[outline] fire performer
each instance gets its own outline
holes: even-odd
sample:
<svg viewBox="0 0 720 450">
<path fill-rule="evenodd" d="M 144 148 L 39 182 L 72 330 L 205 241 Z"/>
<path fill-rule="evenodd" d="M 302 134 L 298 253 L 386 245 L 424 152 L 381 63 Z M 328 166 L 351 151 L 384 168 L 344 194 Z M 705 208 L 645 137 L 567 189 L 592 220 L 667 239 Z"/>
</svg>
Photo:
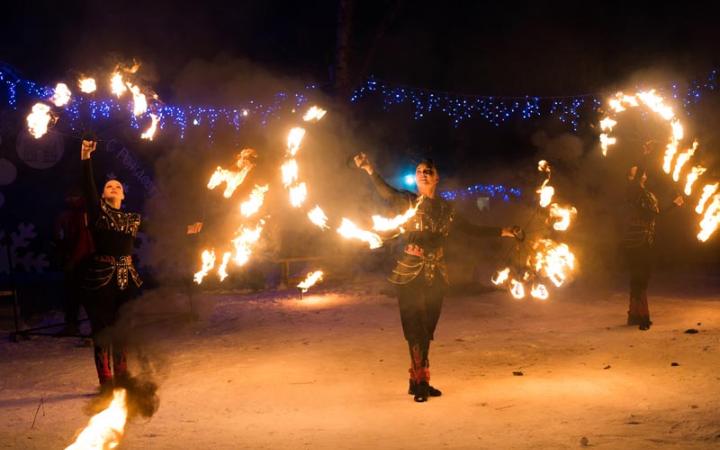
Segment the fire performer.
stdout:
<svg viewBox="0 0 720 450">
<path fill-rule="evenodd" d="M 684 205 L 682 195 L 676 196 L 670 207 L 660 209 L 656 195 L 646 188 L 647 174 L 644 165 L 635 165 L 630 169 L 626 194 L 629 209 L 622 239 L 622 246 L 628 269 L 630 273 L 630 287 L 629 306 L 627 322 L 629 326 L 638 326 L 640 330 L 648 330 L 652 324 L 650 317 L 647 296 L 647 289 L 652 270 L 653 252 L 655 240 L 655 222 L 658 215 L 671 207 Z"/>
<path fill-rule="evenodd" d="M 429 396 L 441 396 L 441 391 L 429 385 L 429 348 L 440 314 L 444 296 L 448 285 L 448 278 L 444 255 L 444 247 L 450 230 L 459 230 L 469 235 L 486 237 L 490 236 L 523 238 L 525 233 L 518 227 L 506 228 L 477 226 L 455 213 L 452 205 L 439 197 L 437 190 L 439 179 L 437 168 L 431 160 L 424 160 L 416 167 L 416 182 L 418 194 L 397 190 L 388 185 L 377 173 L 366 155 L 361 153 L 354 157 L 355 165 L 367 172 L 381 197 L 392 204 L 395 209 L 402 210 L 418 205 L 415 216 L 405 225 L 407 243 L 389 279 L 396 287 L 404 336 L 408 343 L 411 359 L 409 392 L 416 402 L 425 402 Z"/>
<path fill-rule="evenodd" d="M 88 224 L 93 236 L 95 251 L 91 258 L 83 280 L 84 307 L 90 320 L 94 345 L 94 355 L 101 391 L 111 390 L 114 384 L 122 384 L 128 375 L 126 353 L 123 343 L 113 326 L 117 320 L 120 307 L 137 294 L 142 282 L 133 264 L 131 255 L 135 238 L 142 219 L 139 214 L 121 211 L 124 194 L 123 186 L 118 180 L 112 179 L 106 182 L 101 196 L 98 195 L 92 168 L 91 156 L 96 147 L 96 141 L 82 139 L 81 156 L 84 178 L 83 182 L 88 212 Z"/>
</svg>

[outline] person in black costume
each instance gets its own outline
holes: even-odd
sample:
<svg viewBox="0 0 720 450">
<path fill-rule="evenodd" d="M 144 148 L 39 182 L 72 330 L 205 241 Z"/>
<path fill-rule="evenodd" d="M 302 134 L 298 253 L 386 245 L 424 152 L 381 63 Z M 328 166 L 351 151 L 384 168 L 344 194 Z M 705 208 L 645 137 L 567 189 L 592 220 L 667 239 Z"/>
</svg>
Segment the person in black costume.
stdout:
<svg viewBox="0 0 720 450">
<path fill-rule="evenodd" d="M 416 182 L 418 194 L 397 190 L 388 185 L 377 173 L 366 155 L 362 152 L 354 157 L 356 166 L 367 172 L 381 197 L 392 204 L 393 209 L 402 212 L 418 204 L 415 216 L 404 225 L 407 243 L 389 279 L 396 287 L 404 336 L 408 343 L 411 359 L 409 392 L 417 402 L 425 402 L 429 396 L 441 396 L 441 391 L 429 385 L 429 348 L 441 311 L 443 300 L 448 284 L 448 276 L 444 256 L 444 248 L 449 232 L 457 230 L 472 236 L 491 237 L 489 236 L 523 238 L 523 232 L 519 227 L 503 228 L 474 225 L 456 213 L 450 203 L 440 198 L 437 192 L 439 177 L 437 169 L 431 160 L 424 160 L 416 167 Z"/>
<path fill-rule="evenodd" d="M 95 362 L 101 390 L 106 390 L 116 384 L 121 384 L 128 376 L 126 352 L 122 340 L 113 328 L 117 320 L 120 307 L 137 294 L 142 283 L 138 273 L 133 264 L 131 255 L 136 235 L 140 226 L 141 218 L 140 214 L 121 211 L 124 192 L 122 184 L 117 180 L 110 180 L 105 183 L 102 194 L 98 195 L 92 168 L 91 156 L 96 147 L 96 142 L 83 139 L 81 150 L 81 157 L 83 168 L 83 185 L 87 203 L 88 225 L 92 233 L 95 250 L 89 261 L 82 283 L 84 301 L 83 305 L 90 320 L 94 345 Z"/>
<path fill-rule="evenodd" d="M 652 270 L 652 263 L 654 258 L 655 230 L 655 224 L 657 216 L 669 208 L 660 208 L 656 196 L 646 188 L 647 174 L 643 165 L 635 165 L 629 170 L 626 197 L 628 209 L 626 216 L 625 227 L 622 237 L 622 247 L 630 275 L 630 285 L 629 306 L 627 324 L 632 326 L 637 325 L 640 330 L 648 330 L 652 324 L 650 317 L 647 296 L 647 290 Z M 679 194 L 673 201 L 671 206 L 683 206 L 683 197 Z"/>
</svg>

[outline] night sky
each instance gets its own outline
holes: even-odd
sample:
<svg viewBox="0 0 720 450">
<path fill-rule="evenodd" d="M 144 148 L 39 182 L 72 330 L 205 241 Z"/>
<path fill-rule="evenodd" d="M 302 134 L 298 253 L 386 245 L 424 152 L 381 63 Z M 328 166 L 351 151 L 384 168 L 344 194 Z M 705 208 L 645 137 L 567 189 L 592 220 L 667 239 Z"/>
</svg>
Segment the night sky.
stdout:
<svg viewBox="0 0 720 450">
<path fill-rule="evenodd" d="M 591 92 L 620 81 L 640 69 L 652 68 L 676 71 L 689 77 L 719 63 L 720 29 L 717 25 L 718 8 L 683 2 L 673 6 L 655 2 L 630 6 L 630 2 L 533 2 L 523 5 L 517 2 L 415 2 L 399 0 L 355 0 L 352 21 L 352 71 L 358 82 L 370 74 L 399 83 L 460 92 L 496 95 L 558 95 Z M 94 62 L 114 57 L 135 58 L 151 63 L 157 74 L 158 91 L 162 91 L 192 59 L 211 60 L 220 56 L 245 58 L 280 73 L 312 79 L 322 84 L 330 83 L 336 40 L 338 0 L 321 0 L 306 2 L 238 1 L 181 2 L 157 1 L 67 2 L 45 1 L 11 2 L 4 4 L 0 58 L 29 77 L 50 80 L 72 69 L 90 68 Z"/>
</svg>

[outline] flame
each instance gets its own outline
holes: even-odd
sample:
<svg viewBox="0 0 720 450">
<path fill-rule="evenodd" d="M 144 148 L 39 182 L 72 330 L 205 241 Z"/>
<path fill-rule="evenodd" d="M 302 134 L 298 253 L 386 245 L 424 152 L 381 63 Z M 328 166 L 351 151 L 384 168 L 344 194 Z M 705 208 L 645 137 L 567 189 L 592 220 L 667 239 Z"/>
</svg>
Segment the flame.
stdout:
<svg viewBox="0 0 720 450">
<path fill-rule="evenodd" d="M 673 120 L 671 123 L 672 132 L 674 140 L 678 141 L 682 140 L 684 136 L 684 132 L 683 128 L 681 124 L 678 120 Z"/>
<path fill-rule="evenodd" d="M 303 121 L 310 121 L 314 120 L 317 121 L 323 118 L 327 111 L 323 109 L 316 106 L 312 106 L 305 114 L 303 117 Z"/>
<path fill-rule="evenodd" d="M 553 228 L 558 231 L 566 231 L 571 223 L 571 220 L 575 218 L 577 214 L 576 208 L 571 206 L 567 207 L 562 207 L 555 203 L 551 203 L 549 213 L 551 219 L 554 219 Z"/>
<path fill-rule="evenodd" d="M 606 117 L 600 121 L 600 124 L 601 130 L 606 131 L 612 131 L 613 127 L 618 123 L 614 120 L 609 117 Z"/>
<path fill-rule="evenodd" d="M 249 217 L 258 212 L 264 201 L 265 192 L 266 194 L 269 189 L 269 185 L 260 186 L 256 184 L 250 195 L 249 199 L 244 202 L 240 205 L 241 214 L 246 217 Z"/>
<path fill-rule="evenodd" d="M 209 272 L 214 267 L 216 258 L 214 250 L 204 250 L 201 255 L 202 263 L 202 268 L 198 272 L 194 274 L 194 283 L 201 284 L 203 279 Z"/>
<path fill-rule="evenodd" d="M 688 174 L 686 178 L 686 184 L 684 190 L 685 194 L 689 197 L 692 193 L 692 187 L 694 183 L 702 174 L 706 172 L 707 169 L 704 167 L 699 165 L 691 168 L 691 170 Z"/>
<path fill-rule="evenodd" d="M 158 123 L 159 123 L 159 116 L 156 115 L 152 113 L 150 113 L 151 120 L 151 124 L 149 128 L 144 132 L 142 133 L 141 138 L 144 139 L 149 140 L 153 140 L 155 132 L 156 132 Z"/>
<path fill-rule="evenodd" d="M 537 284 L 533 284 L 531 290 L 531 296 L 534 298 L 542 300 L 546 300 L 549 298 L 549 294 L 547 289 L 544 284 L 539 283 Z"/>
<path fill-rule="evenodd" d="M 504 283 L 509 277 L 510 269 L 509 267 L 497 272 L 496 273 L 491 279 L 491 282 L 496 285 L 500 285 Z"/>
<path fill-rule="evenodd" d="M 234 192 L 244 181 L 249 172 L 255 167 L 254 158 L 257 157 L 257 152 L 253 149 L 243 149 L 237 157 L 236 166 L 240 169 L 237 171 L 228 170 L 218 166 L 212 175 L 208 183 L 207 187 L 212 190 L 221 184 L 226 182 L 226 188 L 223 194 L 224 198 L 230 198 Z"/>
<path fill-rule="evenodd" d="M 373 225 L 373 230 L 381 232 L 386 231 L 394 230 L 399 228 L 409 220 L 416 215 L 417 209 L 425 198 L 421 196 L 415 206 L 411 206 L 404 214 L 398 215 L 393 218 L 387 218 L 377 215 L 372 215 Z"/>
<path fill-rule="evenodd" d="M 28 129 L 31 135 L 37 139 L 38 139 L 47 133 L 49 124 L 52 119 L 49 106 L 43 103 L 36 103 L 32 108 L 32 112 L 27 116 L 26 120 L 28 125 Z"/>
<path fill-rule="evenodd" d="M 218 274 L 220 281 L 224 281 L 225 278 L 227 278 L 228 274 L 226 270 L 229 262 L 232 256 L 232 252 L 226 252 L 223 254 L 223 258 L 220 266 L 218 270 Z"/>
<path fill-rule="evenodd" d="M 327 229 L 331 228 L 327 224 L 328 218 L 320 207 L 321 206 L 317 206 L 307 214 L 312 223 L 316 225 L 322 229 Z"/>
<path fill-rule="evenodd" d="M 111 92 L 119 98 L 128 90 L 123 80 L 122 76 L 119 72 L 115 72 L 111 79 Z"/>
<path fill-rule="evenodd" d="M 555 191 L 554 187 L 547 185 L 550 179 L 546 179 L 541 186 L 536 192 L 540 194 L 540 198 L 539 203 L 542 208 L 547 207 L 551 202 L 554 195 Z"/>
<path fill-rule="evenodd" d="M 346 218 L 342 218 L 341 226 L 337 230 L 337 232 L 346 238 L 355 239 L 368 243 L 370 249 L 378 248 L 382 246 L 382 240 L 379 235 L 376 234 L 369 231 L 363 230 L 356 226 L 353 222 Z"/>
<path fill-rule="evenodd" d="M 123 435 L 127 417 L 126 390 L 121 388 L 117 388 L 113 390 L 113 399 L 108 407 L 91 418 L 88 424 L 81 432 L 73 443 L 65 448 L 65 450 L 106 449 L 111 449 L 117 447 Z"/>
<path fill-rule="evenodd" d="M 58 83 L 55 88 L 54 93 L 50 100 L 57 107 L 61 107 L 67 104 L 70 100 L 71 96 L 71 92 L 68 87 L 65 83 Z"/>
<path fill-rule="evenodd" d="M 679 181 L 681 169 L 684 165 L 694 154 L 698 146 L 698 142 L 694 142 L 692 148 L 687 149 L 686 151 L 678 155 L 672 177 L 675 182 Z"/>
<path fill-rule="evenodd" d="M 551 171 L 551 169 L 549 163 L 545 160 L 540 160 L 538 163 L 538 171 L 550 173 Z"/>
<path fill-rule="evenodd" d="M 282 177 L 283 183 L 286 188 L 293 184 L 298 178 L 298 166 L 296 160 L 290 159 L 284 163 L 281 167 Z"/>
<path fill-rule="evenodd" d="M 700 224 L 701 231 L 698 233 L 697 238 L 704 243 L 715 231 L 717 229 L 720 222 L 720 193 L 713 196 L 713 201 L 709 204 L 701 221 Z"/>
<path fill-rule="evenodd" d="M 322 270 L 318 270 L 308 274 L 305 279 L 305 280 L 298 284 L 297 286 L 303 293 L 307 292 L 310 287 L 314 286 L 317 282 L 322 280 L 324 274 Z"/>
<path fill-rule="evenodd" d="M 525 288 L 523 283 L 518 281 L 514 279 L 510 279 L 510 292 L 512 296 L 516 299 L 523 299 L 525 296 Z"/>
<path fill-rule="evenodd" d="M 711 185 L 710 184 L 703 186 L 703 192 L 699 201 L 694 211 L 698 214 L 702 214 L 705 208 L 705 205 L 711 196 L 717 191 L 720 186 L 720 183 L 716 183 Z"/>
<path fill-rule="evenodd" d="M 146 112 L 148 107 L 146 96 L 141 92 L 139 87 L 130 83 L 126 83 L 133 96 L 133 113 L 136 117 Z"/>
<path fill-rule="evenodd" d="M 603 154 L 605 156 L 607 155 L 608 147 L 617 143 L 617 139 L 614 137 L 609 137 L 606 133 L 602 133 L 599 137 Z"/>
<path fill-rule="evenodd" d="M 288 154 L 294 157 L 298 150 L 305 134 L 305 129 L 298 127 L 294 127 L 289 132 L 287 140 Z"/>
<path fill-rule="evenodd" d="M 96 91 L 97 87 L 96 82 L 94 78 L 84 77 L 78 80 L 78 85 L 81 92 L 86 93 L 92 93 Z"/>
<path fill-rule="evenodd" d="M 235 249 L 234 261 L 236 265 L 241 266 L 247 263 L 252 252 L 252 245 L 258 241 L 260 237 L 264 224 L 264 220 L 261 220 L 256 227 L 251 229 L 243 226 L 239 231 L 238 236 L 232 240 L 232 244 L 234 245 Z"/>
<path fill-rule="evenodd" d="M 666 150 L 664 155 L 663 164 L 663 170 L 666 174 L 670 174 L 672 167 L 672 162 L 675 155 L 677 153 L 678 143 L 676 140 L 672 140 L 668 145 L 667 143 Z"/>
<path fill-rule="evenodd" d="M 291 205 L 296 208 L 301 206 L 307 198 L 307 185 L 303 182 L 299 184 L 291 187 L 290 187 L 289 191 L 290 201 Z"/>
<path fill-rule="evenodd" d="M 533 246 L 535 254 L 530 256 L 528 261 L 529 265 L 533 266 L 537 272 L 546 277 L 554 284 L 558 287 L 562 286 L 575 266 L 575 257 L 567 245 L 563 243 L 557 243 L 549 239 L 539 239 Z"/>
</svg>

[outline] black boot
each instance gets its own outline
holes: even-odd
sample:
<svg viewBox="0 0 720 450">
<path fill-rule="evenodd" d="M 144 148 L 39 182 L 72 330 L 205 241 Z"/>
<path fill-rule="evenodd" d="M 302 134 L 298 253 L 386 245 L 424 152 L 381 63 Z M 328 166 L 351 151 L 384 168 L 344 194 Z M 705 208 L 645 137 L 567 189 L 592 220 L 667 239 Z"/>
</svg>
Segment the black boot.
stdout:
<svg viewBox="0 0 720 450">
<path fill-rule="evenodd" d="M 431 397 L 438 397 L 442 395 L 441 391 L 428 384 L 428 396 Z M 410 379 L 409 381 L 409 385 L 408 394 L 411 395 L 415 395 L 416 388 L 416 384 L 414 380 Z"/>
<path fill-rule="evenodd" d="M 645 318 L 640 318 L 638 322 L 638 329 L 644 331 L 649 330 L 652 324 L 652 321 L 650 321 L 649 317 L 643 317 Z"/>
<path fill-rule="evenodd" d="M 627 321 L 627 325 L 629 326 L 633 326 L 640 325 L 641 321 L 641 319 L 639 316 L 633 315 L 628 314 Z"/>
<path fill-rule="evenodd" d="M 415 387 L 414 400 L 416 402 L 426 402 L 428 398 L 428 391 L 429 385 L 427 381 L 422 381 L 417 383 Z"/>
</svg>

